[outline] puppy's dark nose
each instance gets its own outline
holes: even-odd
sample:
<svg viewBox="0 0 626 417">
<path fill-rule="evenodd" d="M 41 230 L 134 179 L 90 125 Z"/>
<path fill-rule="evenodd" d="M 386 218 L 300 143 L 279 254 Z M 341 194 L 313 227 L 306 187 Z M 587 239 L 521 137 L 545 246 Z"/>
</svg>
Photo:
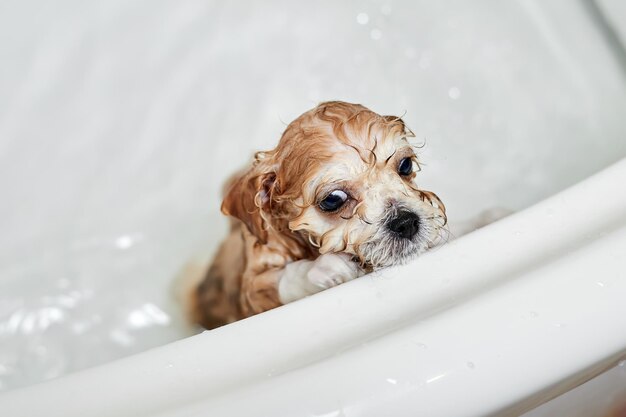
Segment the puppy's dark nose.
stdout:
<svg viewBox="0 0 626 417">
<path fill-rule="evenodd" d="M 396 234 L 400 237 L 407 239 L 411 239 L 418 232 L 419 228 L 419 217 L 414 213 L 410 211 L 400 211 L 397 216 L 391 219 L 387 224 L 387 228 L 391 231 Z"/>
</svg>

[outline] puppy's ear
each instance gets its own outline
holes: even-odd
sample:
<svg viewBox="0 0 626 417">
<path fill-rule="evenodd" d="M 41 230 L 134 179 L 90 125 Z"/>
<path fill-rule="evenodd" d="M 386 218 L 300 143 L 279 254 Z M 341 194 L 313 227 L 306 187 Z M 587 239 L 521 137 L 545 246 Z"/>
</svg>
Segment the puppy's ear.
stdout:
<svg viewBox="0 0 626 417">
<path fill-rule="evenodd" d="M 224 214 L 232 216 L 240 220 L 248 227 L 249 231 L 253 234 L 263 243 L 267 243 L 267 229 L 270 216 L 272 191 L 276 177 L 275 171 L 269 162 L 257 156 L 256 160 L 251 168 L 233 181 L 225 196 L 221 206 L 221 210 Z"/>
</svg>

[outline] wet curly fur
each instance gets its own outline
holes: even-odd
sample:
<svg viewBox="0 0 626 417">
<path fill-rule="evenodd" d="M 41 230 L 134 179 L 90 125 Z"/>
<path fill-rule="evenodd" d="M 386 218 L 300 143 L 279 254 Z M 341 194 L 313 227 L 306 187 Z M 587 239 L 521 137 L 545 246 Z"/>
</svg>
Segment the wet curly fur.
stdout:
<svg viewBox="0 0 626 417">
<path fill-rule="evenodd" d="M 233 219 L 229 236 L 222 244 L 204 280 L 192 293 L 191 308 L 194 321 L 209 329 L 282 305 L 277 289 L 284 267 L 292 262 L 312 261 L 325 254 L 348 253 L 365 271 L 406 262 L 436 243 L 446 222 L 445 207 L 434 193 L 419 189 L 415 181 L 419 166 L 415 149 L 407 139 L 414 136 L 399 117 L 379 115 L 361 105 L 335 101 L 323 103 L 289 123 L 276 149 L 257 153 L 251 166 L 231 180 L 222 205 L 222 212 Z M 411 239 L 404 239 L 391 232 L 387 225 L 401 211 L 409 211 L 419 216 L 419 230 Z M 344 191 L 349 198 L 338 211 L 328 212 L 319 208 L 320 201 L 331 192 L 339 189 Z M 407 176 L 398 175 L 398 163 L 409 157 L 415 169 Z"/>
</svg>

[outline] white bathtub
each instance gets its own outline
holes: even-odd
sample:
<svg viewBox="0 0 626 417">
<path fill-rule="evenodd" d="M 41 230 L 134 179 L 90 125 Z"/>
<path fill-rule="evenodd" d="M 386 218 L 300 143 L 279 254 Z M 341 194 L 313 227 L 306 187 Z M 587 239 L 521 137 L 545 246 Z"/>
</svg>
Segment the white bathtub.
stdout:
<svg viewBox="0 0 626 417">
<path fill-rule="evenodd" d="M 473 2 L 262 3 L 128 2 L 25 1 L 4 6 L 0 18 L 0 193 L 0 390 L 0 412 L 10 416 L 240 415 L 514 415 L 526 411 L 612 367 L 625 358 L 626 230 L 626 81 L 619 34 L 604 25 L 620 19 L 618 2 L 600 2 L 597 8 L 569 1 Z M 400 114 L 427 146 L 422 153 L 424 186 L 437 192 L 447 205 L 452 225 L 496 206 L 520 212 L 432 252 L 407 266 L 364 278 L 316 296 L 221 329 L 168 344 L 191 334 L 170 296 L 172 279 L 194 255 L 208 256 L 226 230 L 218 209 L 221 182 L 256 150 L 274 146 L 286 122 L 324 98 L 360 102 L 381 113 Z M 593 384 L 594 399 L 622 394 L 626 389 L 625 367 L 617 367 Z M 572 403 L 570 398 L 533 411 L 545 416 Z M 601 413 L 612 403 L 598 400 L 594 412 Z M 149 351 L 94 367 L 154 347 Z"/>
</svg>

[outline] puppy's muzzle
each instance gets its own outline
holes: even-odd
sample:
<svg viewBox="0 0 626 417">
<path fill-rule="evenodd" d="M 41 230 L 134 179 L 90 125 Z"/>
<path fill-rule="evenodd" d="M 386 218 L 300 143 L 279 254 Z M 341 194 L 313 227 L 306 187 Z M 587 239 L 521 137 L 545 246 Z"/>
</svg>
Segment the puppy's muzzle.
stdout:
<svg viewBox="0 0 626 417">
<path fill-rule="evenodd" d="M 397 213 L 394 217 L 389 220 L 386 224 L 387 229 L 391 231 L 396 236 L 405 239 L 411 239 L 419 232 L 420 220 L 418 215 L 411 211 L 403 210 Z"/>
</svg>

